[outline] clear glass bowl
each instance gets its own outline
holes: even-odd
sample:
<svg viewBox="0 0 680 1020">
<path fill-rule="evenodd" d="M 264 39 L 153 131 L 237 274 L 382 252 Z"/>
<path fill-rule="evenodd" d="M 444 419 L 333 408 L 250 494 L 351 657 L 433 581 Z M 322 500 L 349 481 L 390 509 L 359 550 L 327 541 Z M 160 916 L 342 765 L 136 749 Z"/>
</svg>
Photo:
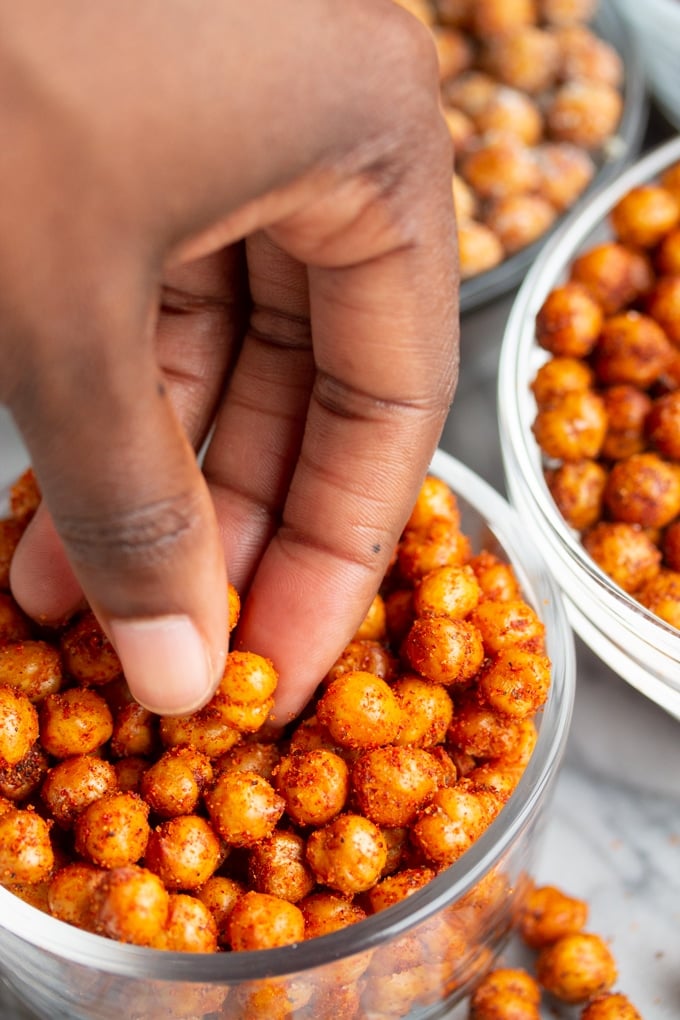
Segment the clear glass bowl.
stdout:
<svg viewBox="0 0 680 1020">
<path fill-rule="evenodd" d="M 593 26 L 595 31 L 615 48 L 621 57 L 624 68 L 623 97 L 623 111 L 616 135 L 610 140 L 600 157 L 597 172 L 591 183 L 571 209 L 580 208 L 592 193 L 617 177 L 621 170 L 633 160 L 640 150 L 647 122 L 648 110 L 645 71 L 637 35 L 615 6 L 616 0 L 600 0 Z M 496 267 L 462 282 L 460 289 L 460 306 L 463 313 L 486 304 L 507 293 L 518 285 L 548 239 L 564 220 L 562 219 L 540 239 L 506 259 Z M 676 21 L 680 21 L 680 5 L 677 0 L 653 0 L 655 6 L 669 7 L 674 5 L 679 9 Z M 676 65 L 680 69 L 680 60 L 676 60 L 678 26 L 670 41 Z M 638 17 L 647 18 L 647 6 L 642 6 Z M 637 0 L 625 0 L 625 6 L 636 4 Z M 680 103 L 680 89 L 675 96 L 675 103 Z"/>
<path fill-rule="evenodd" d="M 445 1016 L 504 945 L 511 928 L 517 896 L 532 866 L 551 790 L 565 746 L 572 710 L 575 681 L 573 637 L 557 586 L 537 554 L 532 539 L 507 502 L 476 475 L 443 452 L 437 452 L 431 468 L 457 492 L 465 531 L 475 547 L 502 553 L 513 564 L 526 596 L 546 623 L 548 652 L 553 662 L 552 690 L 539 722 L 538 745 L 514 794 L 485 834 L 460 860 L 404 901 L 347 929 L 293 946 L 255 952 L 208 954 L 175 954 L 123 945 L 79 930 L 46 915 L 0 888 L 0 957 L 7 981 L 36 1014 L 49 1020 L 247 1020 L 323 1020 L 360 1015 L 339 1010 L 344 985 L 364 984 L 364 1016 L 370 1015 L 370 998 L 379 1017 L 435 1018 Z M 410 980 L 417 974 L 421 994 L 416 1004 L 409 1001 Z"/>
<path fill-rule="evenodd" d="M 502 455 L 509 497 L 564 592 L 569 619 L 579 636 L 619 675 L 674 716 L 680 719 L 680 632 L 657 617 L 617 586 L 591 559 L 565 521 L 553 501 L 543 477 L 541 454 L 531 430 L 537 408 L 529 386 L 538 368 L 548 355 L 536 345 L 534 332 L 536 315 L 550 290 L 566 278 L 568 267 L 577 253 L 611 237 L 606 220 L 613 205 L 633 187 L 653 180 L 667 167 L 680 160 L 680 137 L 676 137 L 632 165 L 615 181 L 593 196 L 585 208 L 569 219 L 547 245 L 528 274 L 512 306 L 501 346 L 498 386 L 498 413 Z"/>
</svg>

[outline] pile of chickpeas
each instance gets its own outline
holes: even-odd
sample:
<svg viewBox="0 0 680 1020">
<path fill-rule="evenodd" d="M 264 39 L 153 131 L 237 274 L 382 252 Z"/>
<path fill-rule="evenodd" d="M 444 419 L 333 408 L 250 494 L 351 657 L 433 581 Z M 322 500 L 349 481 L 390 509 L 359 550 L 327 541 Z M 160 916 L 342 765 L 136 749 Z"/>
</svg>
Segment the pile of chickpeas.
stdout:
<svg viewBox="0 0 680 1020">
<path fill-rule="evenodd" d="M 591 182 L 617 132 L 623 109 L 622 88 L 624 72 L 618 51 L 590 27 L 597 0 L 397 0 L 431 28 L 439 57 L 442 102 L 454 149 L 453 192 L 457 215 L 461 278 L 465 280 L 491 269 L 544 235 L 560 215 L 570 208 Z"/>
<path fill-rule="evenodd" d="M 535 952 L 534 975 L 524 968 L 500 967 L 486 974 L 473 991 L 469 1005 L 468 1020 L 540 1020 L 542 992 L 552 1001 L 581 1007 L 580 1020 L 641 1020 L 641 1016 L 625 994 L 612 990 L 618 976 L 616 963 L 608 944 L 598 935 L 585 930 L 588 918 L 588 906 L 585 901 L 567 894 L 553 885 L 531 887 L 521 901 L 515 929 L 525 946 Z"/>
<path fill-rule="evenodd" d="M 568 525 L 578 533 L 588 554 L 618 586 L 671 626 L 680 628 L 680 163 L 668 168 L 658 180 L 632 188 L 612 209 L 608 218 L 612 237 L 578 254 L 568 268 L 565 282 L 551 289 L 536 317 L 536 340 L 550 355 L 534 376 L 532 387 L 538 409 L 532 431 L 545 457 L 545 477 L 553 499 Z"/>
<path fill-rule="evenodd" d="M 157 717 L 133 701 L 114 650 L 87 605 L 61 626 L 48 629 L 28 620 L 10 594 L 8 577 L 12 554 L 41 497 L 30 469 L 10 489 L 10 515 L 0 522 L 0 882 L 16 895 L 64 922 L 115 940 L 161 950 L 210 953 L 273 948 L 310 939 L 350 926 L 412 894 L 464 854 L 500 812 L 520 780 L 537 738 L 536 717 L 548 697 L 551 675 L 543 623 L 523 597 L 513 567 L 489 550 L 474 551 L 462 530 L 456 497 L 441 479 L 427 476 L 382 586 L 355 637 L 323 680 L 304 714 L 279 731 L 268 725 L 277 678 L 273 663 L 250 651 L 230 651 L 219 689 L 205 708 L 184 717 Z M 308 995 L 309 1016 L 364 1016 L 367 1008 L 396 1018 L 468 981 L 471 962 L 480 974 L 493 956 L 487 940 L 511 915 L 521 880 L 498 867 L 418 937 L 410 932 L 398 953 L 363 952 L 345 981 Z M 237 625 L 240 597 L 231 587 L 229 631 Z M 251 1001 L 247 1017 L 276 1016 L 269 999 L 258 1011 Z"/>
</svg>

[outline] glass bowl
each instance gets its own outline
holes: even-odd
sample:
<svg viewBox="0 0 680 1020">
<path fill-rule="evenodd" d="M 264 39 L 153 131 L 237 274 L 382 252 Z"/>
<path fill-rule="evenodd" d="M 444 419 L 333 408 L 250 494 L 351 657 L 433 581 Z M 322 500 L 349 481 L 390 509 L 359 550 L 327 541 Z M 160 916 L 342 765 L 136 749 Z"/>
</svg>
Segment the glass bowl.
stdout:
<svg viewBox="0 0 680 1020">
<path fill-rule="evenodd" d="M 599 156 L 597 171 L 591 183 L 571 209 L 579 208 L 595 190 L 616 178 L 621 171 L 639 152 L 647 122 L 648 108 L 645 73 L 637 37 L 611 0 L 600 0 L 592 28 L 616 49 L 622 59 L 624 70 L 622 116 L 616 133 Z M 492 269 L 462 281 L 460 289 L 460 309 L 465 313 L 490 302 L 514 289 L 520 282 L 547 240 L 563 220 L 563 216 L 543 237 L 514 254 Z M 663 6 L 678 5 L 676 0 L 653 0 Z M 645 17 L 646 8 L 642 8 L 639 16 Z"/>
<path fill-rule="evenodd" d="M 614 182 L 599 191 L 579 213 L 571 217 L 545 247 L 520 288 L 507 321 L 499 359 L 498 412 L 502 454 L 508 494 L 563 591 L 570 621 L 581 638 L 611 669 L 674 716 L 680 719 L 680 632 L 657 617 L 617 586 L 590 558 L 553 503 L 543 476 L 541 454 L 531 430 L 537 407 L 529 386 L 540 364 L 548 357 L 536 344 L 534 332 L 536 314 L 552 288 L 566 279 L 567 268 L 577 253 L 611 237 L 606 221 L 610 210 L 631 188 L 654 179 L 666 168 L 680 160 L 680 137 L 674 138 L 632 165 Z"/>
<path fill-rule="evenodd" d="M 476 550 L 486 548 L 511 561 L 526 596 L 545 622 L 553 673 L 550 695 L 540 718 L 537 744 L 518 787 L 485 834 L 457 862 L 405 900 L 349 928 L 299 944 L 254 952 L 206 954 L 169 953 L 124 945 L 66 925 L 0 888 L 0 957 L 7 982 L 38 1016 L 51 1020 L 192 1020 L 203 1017 L 212 1020 L 272 1020 L 366 1016 L 424 1018 L 443 1017 L 466 993 L 475 977 L 490 965 L 510 934 L 517 899 L 531 870 L 552 787 L 565 746 L 572 710 L 575 681 L 573 637 L 557 586 L 536 553 L 534 543 L 508 503 L 475 474 L 439 450 L 431 468 L 456 491 L 462 513 L 462 526 Z M 342 997 L 344 987 L 363 985 L 362 1013 L 345 1009 Z M 416 967 L 421 988 L 426 976 L 427 991 L 414 1006 L 408 990 Z"/>
</svg>

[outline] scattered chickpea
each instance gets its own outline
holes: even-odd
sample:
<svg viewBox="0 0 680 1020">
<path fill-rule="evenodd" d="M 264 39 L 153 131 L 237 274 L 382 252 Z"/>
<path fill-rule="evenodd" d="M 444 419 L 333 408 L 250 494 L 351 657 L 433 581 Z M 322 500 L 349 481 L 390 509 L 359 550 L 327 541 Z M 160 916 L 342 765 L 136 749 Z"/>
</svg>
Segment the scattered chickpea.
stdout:
<svg viewBox="0 0 680 1020">
<path fill-rule="evenodd" d="M 585 1002 L 595 996 L 610 989 L 617 977 L 617 968 L 611 952 L 602 938 L 592 933 L 580 932 L 564 936 L 541 950 L 536 961 L 536 971 L 539 984 L 561 1001 L 574 1004 Z"/>
<path fill-rule="evenodd" d="M 517 926 L 518 931 L 525 943 L 536 950 L 554 942 L 563 937 L 581 932 L 587 923 L 588 909 L 586 902 L 566 894 L 554 886 L 547 885 L 531 888 L 521 905 Z"/>
<path fill-rule="evenodd" d="M 642 1020 L 641 1015 L 626 996 L 620 993 L 604 993 L 591 1000 L 584 1008 L 581 1014 L 581 1020 Z"/>
</svg>

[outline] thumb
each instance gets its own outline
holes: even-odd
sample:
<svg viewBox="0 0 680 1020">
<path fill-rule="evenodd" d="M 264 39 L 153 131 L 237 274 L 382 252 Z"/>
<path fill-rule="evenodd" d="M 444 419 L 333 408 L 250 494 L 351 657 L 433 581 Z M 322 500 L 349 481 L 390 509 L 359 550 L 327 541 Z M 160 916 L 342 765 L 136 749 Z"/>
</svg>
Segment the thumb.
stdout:
<svg viewBox="0 0 680 1020">
<path fill-rule="evenodd" d="M 221 676 L 228 643 L 226 569 L 212 501 L 195 456 L 177 420 L 156 365 L 148 352 L 121 344 L 115 349 L 87 348 L 89 367 L 84 386 L 82 352 L 70 359 L 62 348 L 57 377 L 46 357 L 36 378 L 32 398 L 13 410 L 25 440 L 43 495 L 43 508 L 27 530 L 15 554 L 11 579 L 14 595 L 27 613 L 40 620 L 58 620 L 82 591 L 116 649 L 133 696 L 150 710 L 162 714 L 193 712 L 210 698 Z"/>
</svg>

